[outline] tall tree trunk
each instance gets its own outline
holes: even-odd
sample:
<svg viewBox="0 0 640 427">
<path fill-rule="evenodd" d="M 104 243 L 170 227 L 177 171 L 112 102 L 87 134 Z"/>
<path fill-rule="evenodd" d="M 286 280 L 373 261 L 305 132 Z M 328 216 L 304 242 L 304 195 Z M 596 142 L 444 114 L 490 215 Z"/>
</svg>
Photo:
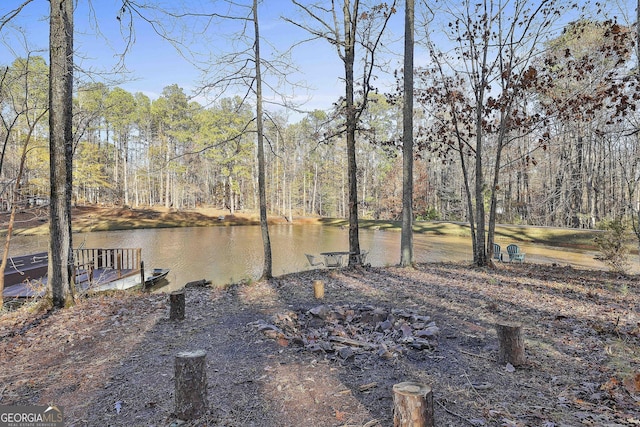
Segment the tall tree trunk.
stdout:
<svg viewBox="0 0 640 427">
<path fill-rule="evenodd" d="M 317 186 L 318 188 L 318 164 L 319 163 L 315 162 L 314 167 L 314 173 L 313 186 L 311 202 L 311 212 L 314 214 L 318 214 L 319 216 L 319 209 L 316 208 Z"/>
<path fill-rule="evenodd" d="M 639 200 L 635 206 L 632 205 L 635 203 L 631 193 L 629 196 L 629 201 L 631 205 L 632 219 L 632 224 L 634 232 L 636 236 L 638 247 L 638 260 L 640 263 L 640 202 Z M 636 10 L 637 14 L 636 27 L 636 56 L 637 60 L 636 69 L 636 79 L 640 81 L 640 0 L 638 0 Z M 634 184 L 634 189 L 637 188 L 637 180 Z"/>
<path fill-rule="evenodd" d="M 484 201 L 485 182 L 484 177 L 484 164 L 485 160 L 484 145 L 484 131 L 483 127 L 484 113 L 484 106 L 487 84 L 488 44 L 488 29 L 484 34 L 485 39 L 482 51 L 482 57 L 477 67 L 478 79 L 475 90 L 476 94 L 475 152 L 475 202 L 476 240 L 474 256 L 474 263 L 478 266 L 487 266 L 490 261 L 487 256 L 486 245 L 486 215 Z"/>
<path fill-rule="evenodd" d="M 351 15 L 350 4 L 350 0 L 345 0 L 343 9 L 344 13 L 345 55 L 344 63 L 345 67 L 345 81 L 346 91 L 345 95 L 346 123 L 347 164 L 348 180 L 348 203 L 349 225 L 349 250 L 351 254 L 349 258 L 349 266 L 356 265 L 361 263 L 359 240 L 358 213 L 357 172 L 355 141 L 357 115 L 354 103 L 354 74 L 355 52 L 356 24 L 358 17 Z M 357 8 L 358 0 L 354 0 L 356 1 L 355 13 L 357 14 Z"/>
<path fill-rule="evenodd" d="M 581 135 L 577 137 L 576 146 L 576 156 L 573 162 L 572 173 L 572 186 L 570 195 L 571 217 L 571 226 L 574 228 L 582 228 L 582 209 L 583 187 L 583 172 L 584 168 L 583 137 Z"/>
<path fill-rule="evenodd" d="M 412 265 L 413 261 L 413 159 L 413 72 L 414 30 L 414 0 L 405 0 L 405 29 L 404 52 L 404 93 L 403 116 L 403 199 L 400 265 L 404 267 Z"/>
<path fill-rule="evenodd" d="M 233 180 L 230 174 L 227 178 L 227 198 L 228 208 L 230 212 L 230 215 L 234 215 L 236 210 L 235 197 L 235 195 L 233 189 Z"/>
<path fill-rule="evenodd" d="M 265 166 L 263 123 L 262 90 L 260 50 L 260 41 L 258 15 L 258 0 L 253 0 L 253 10 L 255 37 L 254 45 L 255 53 L 256 81 L 256 117 L 258 149 L 258 172 L 260 221 L 263 241 L 264 257 L 264 262 L 262 278 L 272 278 L 272 257 L 267 218 L 266 199 Z"/>
<path fill-rule="evenodd" d="M 483 152 L 482 105 L 481 100 L 476 106 L 477 110 L 476 125 L 476 146 L 475 169 L 475 209 L 476 231 L 476 240 L 474 256 L 474 263 L 479 266 L 486 266 L 488 261 L 486 256 L 485 245 L 486 238 L 485 227 L 486 221 L 485 217 L 484 196 L 483 159 Z M 478 99 L 484 99 L 480 95 Z"/>
<path fill-rule="evenodd" d="M 129 203 L 129 199 L 128 168 L 128 139 L 127 141 L 128 136 L 124 135 L 123 146 L 123 182 L 124 204 L 125 206 L 129 206 L 130 202 Z"/>
<path fill-rule="evenodd" d="M 164 205 L 167 209 L 171 207 L 171 175 L 169 169 L 169 155 L 168 150 L 165 156 L 165 162 L 166 168 L 165 175 Z"/>
<path fill-rule="evenodd" d="M 72 162 L 73 142 L 72 124 L 73 82 L 73 0 L 50 0 L 50 64 L 49 87 L 50 165 L 50 234 L 48 276 L 48 285 L 54 307 L 62 308 L 72 303 L 74 298 L 73 289 L 73 258 L 71 224 Z"/>
</svg>

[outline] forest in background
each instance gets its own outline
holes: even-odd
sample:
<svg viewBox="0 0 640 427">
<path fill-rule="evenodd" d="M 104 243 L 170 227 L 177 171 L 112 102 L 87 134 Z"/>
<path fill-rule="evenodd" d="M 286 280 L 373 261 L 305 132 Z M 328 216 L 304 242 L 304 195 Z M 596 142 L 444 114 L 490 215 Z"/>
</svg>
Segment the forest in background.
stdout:
<svg viewBox="0 0 640 427">
<path fill-rule="evenodd" d="M 506 70 L 487 83 L 483 128 L 484 170 L 498 172 L 495 188 L 496 220 L 502 223 L 594 228 L 602 221 L 633 217 L 640 209 L 638 194 L 640 175 L 634 28 L 594 17 L 558 27 L 545 43 L 531 44 L 529 67 L 519 71 L 519 86 L 499 87 Z M 177 84 L 165 87 L 158 99 L 101 83 L 77 83 L 74 101 L 73 203 L 137 206 L 163 206 L 177 209 L 211 206 L 235 210 L 258 210 L 255 115 L 251 105 L 239 97 L 221 98 L 211 105 L 200 105 Z M 434 55 L 430 65 L 416 69 L 414 201 L 416 219 L 469 220 L 469 205 L 466 201 L 464 172 L 475 182 L 474 146 L 467 142 L 478 135 L 474 122 L 476 91 L 465 83 L 450 58 L 445 61 L 428 37 L 424 47 Z M 313 111 L 294 123 L 285 109 L 270 110 L 265 121 L 266 189 L 269 213 L 291 217 L 297 215 L 348 217 L 348 183 L 344 135 L 340 131 L 340 101 L 330 111 Z M 1 70 L 0 97 L 3 127 L 0 131 L 2 209 L 9 209 L 24 144 L 28 141 L 25 167 L 20 186 L 21 205 L 47 203 L 49 191 L 48 122 L 48 67 L 45 57 L 35 54 L 16 59 Z M 402 116 L 401 93 L 385 94 L 371 93 L 358 127 L 357 149 L 359 213 L 362 219 L 399 219 L 402 207 Z M 509 113 L 508 126 L 504 126 L 500 114 Z M 492 201 L 487 187 L 485 205 Z"/>
</svg>

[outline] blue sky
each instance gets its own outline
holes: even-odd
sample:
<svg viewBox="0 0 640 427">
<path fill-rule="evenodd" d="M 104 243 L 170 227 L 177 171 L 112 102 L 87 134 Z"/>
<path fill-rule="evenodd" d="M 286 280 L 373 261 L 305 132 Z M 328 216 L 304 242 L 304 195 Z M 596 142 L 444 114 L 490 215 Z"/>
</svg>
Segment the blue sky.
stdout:
<svg viewBox="0 0 640 427">
<path fill-rule="evenodd" d="M 202 73 L 179 53 L 171 44 L 156 34 L 148 23 L 136 19 L 135 24 L 135 41 L 124 62 L 129 72 L 129 80 L 118 85 L 131 92 L 142 92 L 153 98 L 159 96 L 163 88 L 174 83 L 180 85 L 189 96 L 200 84 Z M 117 65 L 125 44 L 121 23 L 126 23 L 126 19 L 117 20 L 121 0 L 79 0 L 74 16 L 76 32 L 75 36 L 76 62 L 81 68 L 109 72 Z M 302 82 L 309 89 L 284 87 L 282 90 L 299 100 L 308 100 L 301 108 L 308 109 L 327 109 L 345 90 L 340 78 L 344 73 L 342 64 L 338 58 L 335 48 L 322 39 L 295 47 L 293 51 L 292 64 L 300 69 L 300 74 L 288 76 L 294 81 Z M 1 34 L 0 64 L 8 64 L 17 56 L 24 55 L 26 50 L 21 41 L 20 31 L 24 32 L 30 50 L 42 50 L 41 55 L 47 57 L 49 1 L 43 0 L 33 0 Z M 265 0 L 260 8 L 260 20 L 263 56 L 268 56 L 271 43 L 283 52 L 296 42 L 306 38 L 307 34 L 281 19 L 282 14 L 296 18 L 295 12 L 288 0 Z M 195 51 L 203 52 L 212 50 L 218 53 L 232 49 L 237 27 L 230 29 L 231 24 L 218 22 L 208 28 L 205 34 L 192 34 L 192 30 L 199 31 L 198 24 L 190 23 L 189 32 L 176 26 L 172 29 L 172 37 L 182 38 Z M 0 16 L 22 4 L 25 0 L 3 0 L 0 6 Z M 403 11 L 400 7 L 393 21 L 395 36 L 402 33 Z M 211 4 L 205 0 L 187 0 L 187 4 L 196 7 Z M 164 4 L 175 4 L 179 2 L 166 0 Z M 6 45 L 13 46 L 14 52 L 8 50 Z M 402 59 L 390 59 L 395 64 Z M 382 80 L 391 83 L 391 79 Z"/>
<path fill-rule="evenodd" d="M 118 85 L 133 93 L 141 91 L 155 100 L 166 86 L 177 83 L 190 96 L 200 85 L 202 73 L 190 63 L 168 42 L 154 32 L 149 24 L 138 19 L 134 22 L 135 41 L 125 60 L 129 80 Z M 74 16 L 76 31 L 75 37 L 76 63 L 81 69 L 108 72 L 119 63 L 119 55 L 124 50 L 126 35 L 122 32 L 126 19 L 116 20 L 123 0 L 77 0 L 78 5 Z M 280 91 L 289 95 L 299 102 L 306 101 L 301 107 L 306 110 L 329 109 L 345 90 L 341 78 L 344 74 L 343 66 L 337 55 L 335 48 L 322 39 L 294 47 L 291 63 L 301 71 L 288 76 L 292 82 L 301 82 L 305 87 L 293 88 L 289 86 L 280 87 Z M 28 50 L 40 50 L 40 55 L 47 56 L 49 2 L 45 0 L 32 0 L 0 35 L 0 64 L 9 64 L 17 56 L 24 56 L 27 51 L 20 35 L 22 30 L 28 42 Z M 263 58 L 269 58 L 270 43 L 283 52 L 307 37 L 307 33 L 280 18 L 284 15 L 298 21 L 303 16 L 297 13 L 289 0 L 264 0 L 260 8 L 260 18 Z M 190 49 L 200 52 L 227 53 L 248 46 L 239 42 L 237 35 L 239 22 L 220 21 L 210 25 L 204 33 L 199 23 L 187 22 L 188 29 L 175 24 L 170 33 L 173 38 L 182 38 Z M 390 71 L 401 66 L 404 1 L 399 0 L 399 7 L 391 22 L 389 37 L 390 52 L 386 53 Z M 219 5 L 215 12 L 226 13 L 222 6 L 227 3 L 223 0 L 138 0 L 180 9 L 179 4 L 187 4 L 190 8 L 209 7 L 213 3 Z M 607 7 L 618 10 L 608 16 L 617 15 L 622 22 L 626 23 L 618 7 L 626 9 L 623 15 L 632 21 L 635 17 L 635 0 L 623 0 L 613 3 L 606 3 Z M 395 83 L 391 75 L 382 75 L 375 83 L 382 92 L 393 90 Z M 22 4 L 26 0 L 0 0 L 0 17 Z M 430 28 L 437 38 L 446 22 L 431 22 Z M 424 64 L 427 59 L 416 46 L 416 65 Z M 273 78 L 266 74 L 267 83 L 276 84 Z M 420 31 L 419 16 L 416 16 L 416 30 Z M 229 91 L 224 96 L 232 96 L 238 92 Z M 236 0 L 250 5 L 251 0 Z M 203 98 L 195 98 L 203 104 L 207 101 Z M 300 114 L 291 114 L 295 120 Z"/>
</svg>

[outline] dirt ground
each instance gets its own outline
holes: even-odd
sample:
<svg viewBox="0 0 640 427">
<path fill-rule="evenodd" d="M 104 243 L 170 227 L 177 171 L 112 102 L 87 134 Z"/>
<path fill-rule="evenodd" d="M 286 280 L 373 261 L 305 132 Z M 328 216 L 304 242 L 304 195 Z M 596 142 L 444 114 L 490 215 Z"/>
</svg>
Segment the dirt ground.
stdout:
<svg viewBox="0 0 640 427">
<path fill-rule="evenodd" d="M 185 320 L 169 320 L 169 296 L 164 294 L 119 293 L 82 299 L 72 308 L 53 312 L 24 309 L 0 316 L 0 405 L 29 404 L 53 404 L 63 407 L 67 426 L 369 426 L 392 426 L 392 385 L 411 380 L 432 386 L 436 426 L 640 426 L 640 287 L 637 276 L 624 277 L 604 272 L 527 264 L 499 266 L 495 269 L 481 269 L 459 264 L 422 264 L 413 269 L 391 267 L 309 271 L 227 288 L 187 287 Z M 347 344 L 367 338 L 347 334 L 365 320 L 356 315 L 342 320 L 331 318 L 294 326 L 290 322 L 321 311 L 318 306 L 332 309 L 339 307 L 366 307 L 379 313 L 416 312 L 439 331 L 427 347 L 415 348 L 401 343 L 387 348 L 346 345 L 348 351 L 323 350 L 305 344 L 339 334 Z M 182 423 L 174 415 L 174 361 L 178 352 L 205 349 L 209 408 L 200 418 Z M 505 321 L 522 322 L 527 363 L 517 367 L 497 363 L 498 343 L 494 323 Z M 399 316 L 375 319 L 371 334 L 388 337 L 391 331 L 404 328 Z M 325 299 L 314 298 L 313 280 L 324 281 Z M 391 320 L 392 327 L 382 327 L 382 320 Z"/>
</svg>

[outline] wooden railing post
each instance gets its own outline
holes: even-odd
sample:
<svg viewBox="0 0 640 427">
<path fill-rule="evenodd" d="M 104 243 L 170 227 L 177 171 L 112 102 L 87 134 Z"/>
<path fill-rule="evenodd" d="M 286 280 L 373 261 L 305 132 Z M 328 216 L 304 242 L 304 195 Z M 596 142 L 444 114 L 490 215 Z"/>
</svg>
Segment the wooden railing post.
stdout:
<svg viewBox="0 0 640 427">
<path fill-rule="evenodd" d="M 118 272 L 118 277 L 121 277 L 122 275 L 122 254 L 123 253 L 119 252 L 116 255 L 116 268 Z"/>
</svg>

